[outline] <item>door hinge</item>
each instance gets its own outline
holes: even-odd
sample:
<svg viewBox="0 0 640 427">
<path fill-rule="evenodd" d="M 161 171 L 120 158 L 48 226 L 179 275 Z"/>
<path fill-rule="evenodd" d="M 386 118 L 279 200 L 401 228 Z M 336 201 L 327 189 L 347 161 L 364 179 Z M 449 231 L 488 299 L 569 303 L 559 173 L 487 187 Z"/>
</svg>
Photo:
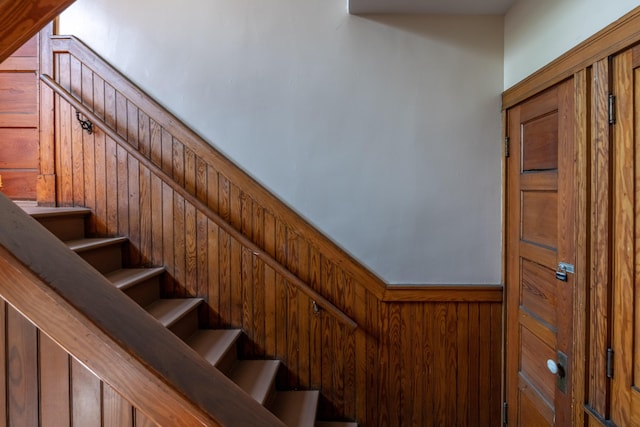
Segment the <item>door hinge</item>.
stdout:
<svg viewBox="0 0 640 427">
<path fill-rule="evenodd" d="M 507 136 L 505 138 L 505 145 L 504 150 L 505 156 L 507 159 L 510 155 L 510 138 L 511 137 Z"/>
<path fill-rule="evenodd" d="M 507 425 L 508 423 L 508 404 L 505 400 L 505 402 L 503 402 L 503 425 Z"/>
<path fill-rule="evenodd" d="M 608 101 L 608 113 L 609 125 L 614 125 L 616 122 L 616 113 L 615 109 L 616 105 L 616 99 L 615 95 L 611 94 L 609 94 Z"/>
<path fill-rule="evenodd" d="M 614 357 L 614 352 L 612 348 L 608 348 L 607 351 L 606 368 L 606 372 L 607 378 L 612 379 L 613 379 L 614 371 L 613 372 L 614 366 L 613 367 Z"/>
</svg>

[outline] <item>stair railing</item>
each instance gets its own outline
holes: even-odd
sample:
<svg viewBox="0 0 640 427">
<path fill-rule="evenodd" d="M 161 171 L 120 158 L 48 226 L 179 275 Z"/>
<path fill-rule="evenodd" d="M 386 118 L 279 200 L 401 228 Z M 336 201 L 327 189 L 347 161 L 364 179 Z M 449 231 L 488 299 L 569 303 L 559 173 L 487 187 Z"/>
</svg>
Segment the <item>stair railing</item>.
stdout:
<svg viewBox="0 0 640 427">
<path fill-rule="evenodd" d="M 159 425 L 210 426 L 234 426 L 238 425 L 285 426 L 271 412 L 240 390 L 236 385 L 118 289 L 96 270 L 5 196 L 0 194 L 0 296 L 42 331 L 114 389 L 125 399 Z"/>
<path fill-rule="evenodd" d="M 303 281 L 283 266 L 274 258 L 254 243 L 216 213 L 204 203 L 190 193 L 163 170 L 144 156 L 94 113 L 48 75 L 41 75 L 40 79 L 57 94 L 66 101 L 96 127 L 100 129 L 139 162 L 150 170 L 174 191 L 199 210 L 209 219 L 215 223 L 228 234 L 249 250 L 258 258 L 309 297 L 313 302 L 313 311 L 321 309 L 327 312 L 351 330 L 357 329 L 358 324 L 329 301 L 310 287 Z"/>
</svg>

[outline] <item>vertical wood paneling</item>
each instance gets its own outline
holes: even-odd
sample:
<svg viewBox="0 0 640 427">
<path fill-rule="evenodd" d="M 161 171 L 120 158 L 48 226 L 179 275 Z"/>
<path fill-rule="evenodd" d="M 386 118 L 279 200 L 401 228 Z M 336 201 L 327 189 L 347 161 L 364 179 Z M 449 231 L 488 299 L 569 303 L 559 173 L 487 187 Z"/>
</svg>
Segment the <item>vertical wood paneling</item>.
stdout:
<svg viewBox="0 0 640 427">
<path fill-rule="evenodd" d="M 71 405 L 70 396 L 70 359 L 68 354 L 45 334 L 40 333 L 40 412 L 41 422 L 43 427 L 66 427 L 71 425 L 70 410 Z"/>
<path fill-rule="evenodd" d="M 365 354 L 367 369 L 366 388 L 364 392 L 366 396 L 367 408 L 367 414 L 366 418 L 367 422 L 376 425 L 382 425 L 383 420 L 380 415 L 380 406 L 386 404 L 381 396 L 379 383 L 383 380 L 386 371 L 380 348 L 384 347 L 384 341 L 379 322 L 381 313 L 380 304 L 374 296 L 365 291 L 367 295 L 366 312 L 366 324 L 365 329 L 366 333 L 371 334 L 373 330 L 378 333 L 372 338 L 367 337 L 367 346 Z"/>
<path fill-rule="evenodd" d="M 61 204 L 74 204 L 82 197 L 83 202 L 94 205 L 96 233 L 129 235 L 132 247 L 125 262 L 129 265 L 164 265 L 163 295 L 192 295 L 204 298 L 208 305 L 201 319 L 211 327 L 242 327 L 249 340 L 242 356 L 278 357 L 286 366 L 278 377 L 279 386 L 321 389 L 320 417 L 355 418 L 362 426 L 437 425 L 499 425 L 500 398 L 501 304 L 465 302 L 383 302 L 381 296 L 340 258 L 304 233 L 273 205 L 265 205 L 232 176 L 227 176 L 213 160 L 172 132 L 171 124 L 140 107 L 140 102 L 91 73 L 89 62 L 81 64 L 82 84 L 79 93 L 119 134 L 183 187 L 311 287 L 357 321 L 359 330 L 350 332 L 325 311 L 314 312 L 312 300 L 186 200 L 99 130 L 92 138 L 82 137 L 82 150 L 75 152 L 72 114 L 63 101 L 58 103 L 56 131 Z M 146 425 L 144 415 L 112 400 L 114 418 L 128 412 L 134 425 Z M 69 60 L 58 54 L 58 69 L 68 73 L 57 78 L 69 86 L 72 74 Z M 83 168 L 71 168 L 78 156 Z"/>
<path fill-rule="evenodd" d="M 114 181 L 111 182 L 117 182 L 117 229 L 116 234 L 128 236 L 130 231 L 129 224 L 129 200 L 128 196 L 129 190 L 129 186 L 128 155 L 125 149 L 116 144 L 116 159 L 117 167 Z"/>
<path fill-rule="evenodd" d="M 298 353 L 298 369 L 297 371 L 298 381 L 301 387 L 309 388 L 311 383 L 310 370 L 310 316 L 312 316 L 312 303 L 308 297 L 301 292 L 296 292 L 297 297 L 297 301 L 292 301 L 291 304 L 297 304 L 297 312 L 298 318 L 297 331 Z"/>
<path fill-rule="evenodd" d="M 102 400 L 102 384 L 100 380 L 76 360 L 72 358 L 71 367 L 71 394 L 72 416 L 72 425 L 80 425 L 88 427 L 102 427 L 102 414 L 101 410 Z"/>
<path fill-rule="evenodd" d="M 287 326 L 286 332 L 287 352 L 287 367 L 290 373 L 288 380 L 288 387 L 295 388 L 299 387 L 299 355 L 298 351 L 299 347 L 299 329 L 300 323 L 297 300 L 298 292 L 297 288 L 289 285 L 286 289 L 287 293 L 286 308 L 286 317 L 285 322 Z"/>
<path fill-rule="evenodd" d="M 4 300 L 0 299 L 0 380 L 0 403 L 0 425 L 56 427 L 81 426 L 121 427 L 132 426 L 156 426 L 147 417 L 142 415 L 114 390 L 104 383 L 46 335 L 40 331 L 18 312 L 8 306 Z M 5 360 L 5 355 L 9 355 L 9 360 Z"/>
<path fill-rule="evenodd" d="M 277 311 L 276 304 L 276 274 L 272 267 L 265 265 L 264 275 L 265 279 L 264 283 L 265 295 L 265 353 L 271 355 L 276 355 L 276 315 Z"/>
<path fill-rule="evenodd" d="M 7 366 L 8 418 L 13 425 L 28 426 L 38 426 L 38 412 L 33 403 L 38 401 L 37 330 L 32 324 L 13 308 L 9 307 L 7 315 L 7 331 L 11 332 L 7 338 Z"/>
<path fill-rule="evenodd" d="M 174 255 L 174 198 L 172 189 L 167 184 L 162 184 L 162 199 L 161 203 L 162 209 L 162 226 L 161 230 L 162 242 L 162 256 L 159 261 L 165 268 L 167 273 L 163 277 L 163 282 L 164 292 L 169 296 L 174 289 L 173 284 L 173 277 L 175 277 L 175 271 L 174 264 L 175 260 Z"/>
<path fill-rule="evenodd" d="M 186 250 L 185 217 L 185 202 L 183 197 L 174 192 L 173 202 L 173 227 L 172 231 L 173 237 L 171 244 L 173 248 L 174 261 L 173 262 L 174 268 L 173 272 L 174 286 L 170 293 L 172 295 L 183 297 L 185 296 L 186 276 Z"/>
<path fill-rule="evenodd" d="M 286 316 L 288 307 L 287 300 L 287 285 L 285 280 L 281 275 L 276 273 L 275 278 L 275 356 L 282 361 L 286 361 L 288 353 L 287 338 L 287 321 Z M 285 387 L 288 382 L 288 372 L 285 368 L 279 371 L 278 383 Z"/>
<path fill-rule="evenodd" d="M 241 255 L 241 280 L 242 314 L 242 318 L 241 325 L 248 339 L 244 340 L 244 352 L 249 358 L 254 353 L 252 344 L 255 339 L 253 325 L 253 312 L 254 308 L 253 293 L 253 288 L 254 282 L 253 280 L 254 256 L 247 248 L 243 248 Z"/>
<path fill-rule="evenodd" d="M 142 245 L 141 238 L 141 225 L 142 219 L 141 210 L 143 206 L 140 191 L 141 187 L 140 178 L 139 162 L 131 156 L 129 156 L 127 165 L 128 181 L 128 218 L 129 230 L 127 234 L 131 243 L 128 247 L 127 256 L 128 260 L 127 264 L 137 266 L 141 264 L 141 258 L 140 253 Z"/>
<path fill-rule="evenodd" d="M 7 398 L 7 354 L 8 354 L 6 345 L 7 341 L 7 305 L 5 301 L 0 298 L 0 420 L 7 420 L 8 413 L 7 408 L 8 399 Z"/>
<path fill-rule="evenodd" d="M 254 305 L 253 306 L 253 324 L 251 328 L 253 331 L 253 355 L 256 357 L 263 357 L 268 354 L 265 353 L 266 333 L 266 296 L 267 288 L 265 272 L 265 266 L 263 260 L 255 259 L 253 267 L 253 281 L 252 288 Z"/>
<path fill-rule="evenodd" d="M 110 387 L 106 384 L 103 384 L 102 403 L 103 409 L 103 414 L 102 427 L 125 427 L 134 425 L 133 416 L 133 406 L 125 400 Z"/>
<path fill-rule="evenodd" d="M 118 168 L 117 157 L 117 148 L 115 142 L 110 138 L 106 136 L 105 143 L 105 163 L 103 168 L 106 174 L 105 198 L 106 210 L 106 233 L 109 235 L 116 235 L 118 228 L 118 181 L 117 172 Z"/>
<path fill-rule="evenodd" d="M 242 326 L 243 295 L 242 290 L 242 274 L 243 270 L 242 257 L 242 245 L 236 240 L 230 237 L 231 249 L 230 267 L 231 277 L 230 285 L 231 289 L 231 324 L 235 327 L 241 328 Z"/>
<path fill-rule="evenodd" d="M 145 414 L 138 410 L 137 409 L 134 413 L 135 421 L 135 427 L 156 427 L 158 426 L 145 415 Z"/>
<path fill-rule="evenodd" d="M 209 273 L 207 279 L 207 292 L 199 295 L 207 298 L 208 304 L 210 308 L 209 317 L 209 325 L 216 327 L 221 325 L 220 316 L 221 312 L 220 301 L 221 279 L 220 272 L 221 272 L 220 261 L 219 234 L 220 232 L 218 226 L 208 219 L 207 226 L 207 245 L 208 269 Z"/>
</svg>

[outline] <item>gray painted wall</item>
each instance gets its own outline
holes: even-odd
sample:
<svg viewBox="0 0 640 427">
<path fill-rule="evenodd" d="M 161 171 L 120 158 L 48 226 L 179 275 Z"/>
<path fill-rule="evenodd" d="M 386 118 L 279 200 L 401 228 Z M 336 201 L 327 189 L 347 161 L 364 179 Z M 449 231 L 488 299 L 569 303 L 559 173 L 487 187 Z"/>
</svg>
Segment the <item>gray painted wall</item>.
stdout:
<svg viewBox="0 0 640 427">
<path fill-rule="evenodd" d="M 636 7 L 640 6 L 640 0 L 518 0 L 505 16 L 504 48 L 504 89 L 509 88 L 523 79 L 588 38 Z"/>
<path fill-rule="evenodd" d="M 386 281 L 393 284 L 493 284 L 501 281 L 501 165 L 500 96 L 503 86 L 503 18 L 494 16 L 349 16 L 344 0 L 194 0 L 187 2 L 163 0 L 79 0 L 61 17 L 61 33 L 77 35 L 190 126 Z"/>
</svg>

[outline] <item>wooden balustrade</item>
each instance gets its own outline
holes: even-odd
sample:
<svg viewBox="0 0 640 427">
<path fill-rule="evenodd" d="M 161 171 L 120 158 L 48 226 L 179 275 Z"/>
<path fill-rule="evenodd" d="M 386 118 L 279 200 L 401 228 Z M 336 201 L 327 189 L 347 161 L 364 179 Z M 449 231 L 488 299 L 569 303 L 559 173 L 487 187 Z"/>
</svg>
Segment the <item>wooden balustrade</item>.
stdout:
<svg viewBox="0 0 640 427">
<path fill-rule="evenodd" d="M 159 425 L 250 425 L 279 426 L 283 425 L 271 413 L 237 388 L 230 380 L 204 360 L 46 230 L 5 197 L 0 194 L 0 214 L 2 231 L 0 237 L 0 296 L 45 334 L 50 337 L 128 401 Z M 7 396 L 14 403 L 21 402 L 13 420 L 18 424 L 21 417 L 38 417 L 39 397 L 35 383 L 30 384 L 33 394 L 14 385 L 25 379 L 21 375 L 27 360 L 37 361 L 37 346 L 18 330 L 2 327 L 2 336 L 19 337 L 18 344 L 2 350 L 0 359 L 10 362 L 3 364 L 2 375 L 5 381 L 4 391 L 21 390 L 19 394 Z M 13 342 L 11 338 L 1 343 Z M 38 401 L 28 401 L 27 396 Z M 18 321 L 9 324 L 25 324 Z"/>
</svg>

